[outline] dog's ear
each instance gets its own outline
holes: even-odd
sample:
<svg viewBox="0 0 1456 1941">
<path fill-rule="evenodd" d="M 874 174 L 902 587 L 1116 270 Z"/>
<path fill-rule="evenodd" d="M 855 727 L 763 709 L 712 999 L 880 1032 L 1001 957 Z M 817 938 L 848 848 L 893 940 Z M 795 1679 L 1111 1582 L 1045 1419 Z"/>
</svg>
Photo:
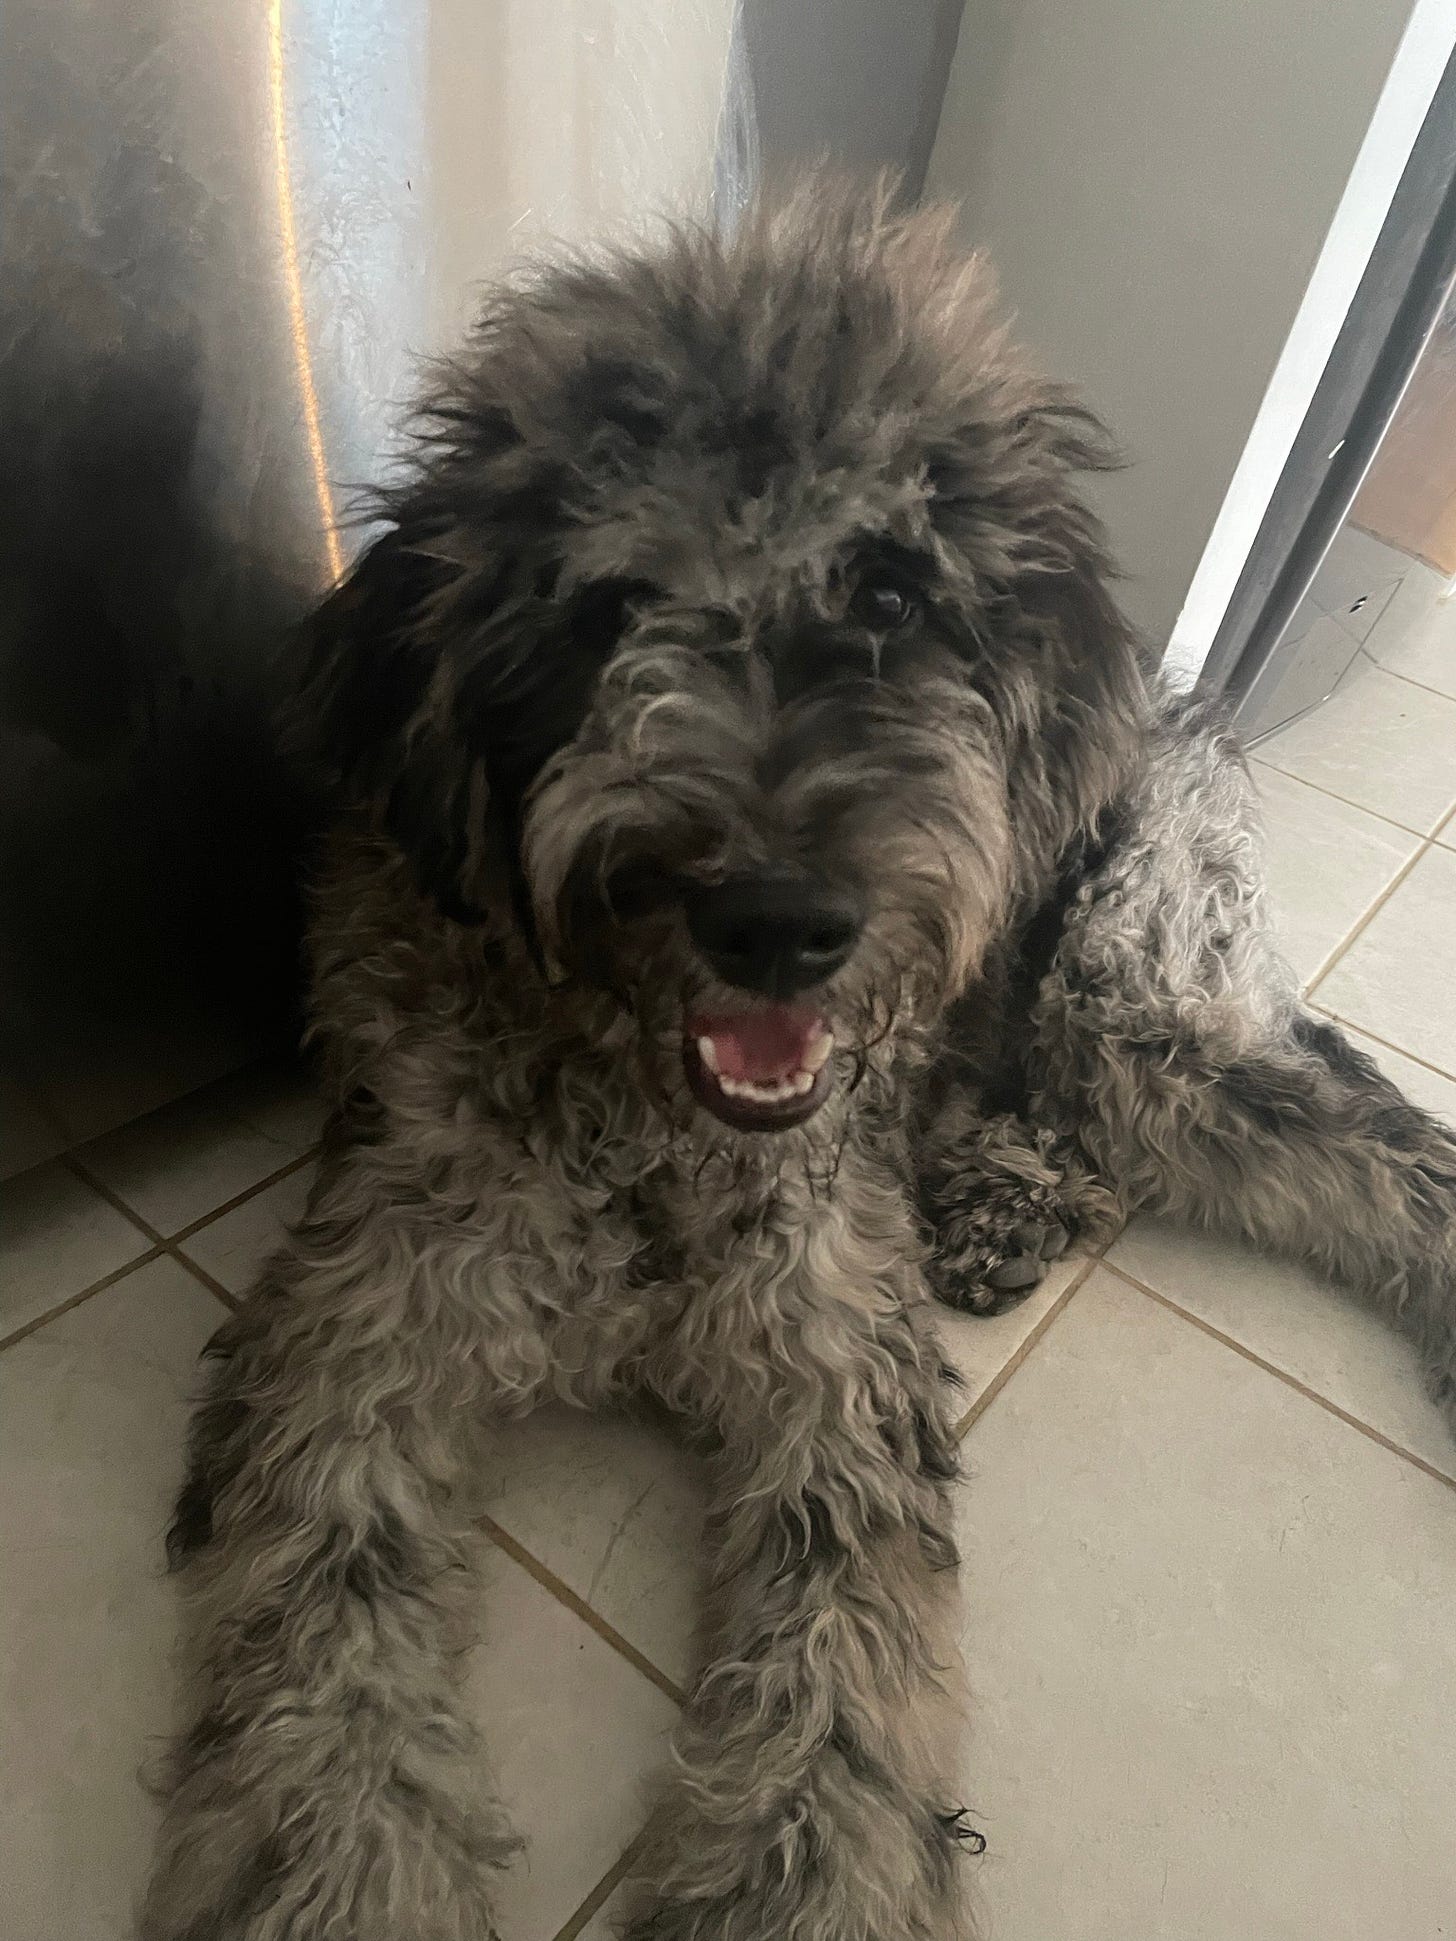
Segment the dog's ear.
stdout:
<svg viewBox="0 0 1456 1941">
<path fill-rule="evenodd" d="M 1108 552 L 1104 529 L 1084 496 L 1087 475 L 1118 470 L 1126 459 L 1102 421 L 1065 390 L 1047 385 L 1014 428 L 1025 453 L 1025 528 L 1029 541 L 1015 580 L 1013 602 L 1022 634 L 1049 674 L 1044 690 L 1052 703 L 1035 737 L 1034 759 L 1048 766 L 1071 823 L 1085 831 L 1095 828 L 1106 804 L 1123 781 L 1145 708 L 1149 669 L 1144 650 L 1115 599 L 1117 572 Z"/>
<path fill-rule="evenodd" d="M 1069 475 L 1117 471 L 1127 463 L 1125 454 L 1104 422 L 1066 387 L 1041 383 L 1014 421 L 1013 430 L 1027 437 L 1053 464 Z"/>
<path fill-rule="evenodd" d="M 932 461 L 933 514 L 962 551 L 987 604 L 984 635 L 975 632 L 969 664 L 1006 726 L 1013 769 L 1025 777 L 1026 800 L 1056 806 L 1046 831 L 1054 853 L 1080 829 L 1091 827 L 1121 782 L 1146 701 L 1144 656 L 1115 600 L 1115 575 L 1101 526 L 1084 496 L 1088 475 L 1114 470 L 1121 461 L 1115 443 L 1094 415 L 1062 388 L 1017 371 L 989 405 L 982 393 Z"/>
<path fill-rule="evenodd" d="M 516 505 L 477 489 L 468 526 L 454 517 L 454 481 L 447 492 L 400 508 L 397 524 L 370 547 L 309 622 L 305 668 L 293 711 L 292 740 L 347 799 L 364 807 L 409 859 L 420 887 L 457 923 L 479 922 L 504 894 L 532 946 L 535 932 L 520 854 L 521 825 L 529 792 L 543 765 L 575 734 L 586 712 L 594 682 L 644 588 L 640 582 L 610 578 L 562 591 L 552 503 L 544 489 L 518 494 Z"/>
<path fill-rule="evenodd" d="M 1022 540 L 1016 575 L 1021 606 L 1055 625 L 1069 648 L 1095 661 L 1122 658 L 1129 632 L 1111 591 L 1118 575 L 1107 553 L 1105 534 L 1085 495 L 1087 477 L 1122 469 L 1126 457 L 1105 425 L 1071 393 L 1058 385 L 1035 384 L 1009 427 L 1010 482 L 1007 493 L 1012 522 Z"/>
<path fill-rule="evenodd" d="M 307 623 L 303 673 L 290 712 L 289 729 L 295 748 L 350 799 L 364 805 L 410 860 L 419 884 L 448 917 L 461 922 L 478 922 L 482 914 L 478 877 L 486 821 L 487 785 L 482 756 L 458 730 L 454 672 L 442 647 L 436 609 L 448 577 L 439 561 L 412 547 L 396 529 L 375 540 Z"/>
</svg>

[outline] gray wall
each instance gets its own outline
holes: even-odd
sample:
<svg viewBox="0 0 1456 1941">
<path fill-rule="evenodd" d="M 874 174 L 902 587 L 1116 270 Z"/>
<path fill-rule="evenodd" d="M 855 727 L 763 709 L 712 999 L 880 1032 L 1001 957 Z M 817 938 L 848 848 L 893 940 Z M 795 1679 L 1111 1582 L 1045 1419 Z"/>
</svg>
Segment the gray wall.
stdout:
<svg viewBox="0 0 1456 1941">
<path fill-rule="evenodd" d="M 1022 333 L 1050 370 L 1075 382 L 1121 436 L 1135 464 L 1097 492 L 1129 578 L 1124 599 L 1135 620 L 1161 643 L 1176 618 L 1332 218 L 1410 10 L 1409 0 L 1041 0 L 967 0 L 928 180 L 928 190 L 961 200 L 967 236 L 989 247 Z"/>
<path fill-rule="evenodd" d="M 908 195 L 917 195 L 927 169 L 963 0 L 740 0 L 740 78 L 749 80 L 759 162 L 767 175 L 828 156 L 850 171 L 870 172 L 886 166 L 901 170 Z"/>
</svg>

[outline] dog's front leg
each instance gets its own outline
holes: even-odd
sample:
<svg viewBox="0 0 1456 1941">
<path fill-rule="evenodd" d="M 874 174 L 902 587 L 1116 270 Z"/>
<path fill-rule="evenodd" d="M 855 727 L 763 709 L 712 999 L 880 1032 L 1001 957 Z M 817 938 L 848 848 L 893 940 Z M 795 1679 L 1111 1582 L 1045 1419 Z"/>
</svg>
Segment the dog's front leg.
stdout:
<svg viewBox="0 0 1456 1941">
<path fill-rule="evenodd" d="M 176 1749 L 157 1869 L 140 1928 L 146 1941 L 484 1941 L 494 1934 L 488 1903 L 492 1872 L 514 1849 L 502 1812 L 484 1792 L 474 1733 L 456 1698 L 462 1589 L 469 1589 L 469 1506 L 458 1486 L 484 1407 L 505 1387 L 520 1401 L 530 1344 L 490 1306 L 488 1237 L 380 1196 L 361 1162 L 347 1161 L 320 1190 L 292 1247 L 213 1345 L 217 1373 L 192 1428 L 190 1469 L 170 1541 L 191 1598 L 197 1691 L 192 1721 Z M 515 1360 L 488 1346 L 487 1315 Z"/>
<path fill-rule="evenodd" d="M 950 1398 L 933 1338 L 905 1316 L 870 1332 L 858 1311 L 822 1308 L 711 1353 L 714 1425 L 724 1440 L 714 1462 L 708 1664 L 693 1692 L 676 1744 L 676 1772 L 643 1873 L 652 1898 L 627 1930 L 633 1941 L 948 1941 L 970 1933 L 959 1850 L 979 1839 L 957 1808 L 956 1571 L 947 1486 L 956 1469 Z"/>
</svg>

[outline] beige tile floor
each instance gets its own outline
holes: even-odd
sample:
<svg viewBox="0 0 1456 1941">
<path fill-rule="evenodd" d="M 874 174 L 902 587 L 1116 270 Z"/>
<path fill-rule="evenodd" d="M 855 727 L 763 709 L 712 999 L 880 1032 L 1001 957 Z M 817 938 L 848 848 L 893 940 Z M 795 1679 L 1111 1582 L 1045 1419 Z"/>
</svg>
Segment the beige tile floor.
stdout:
<svg viewBox="0 0 1456 1941">
<path fill-rule="evenodd" d="M 1456 1442 L 1424 1398 L 1405 1346 L 1301 1271 L 1144 1221 L 1097 1262 L 1070 1259 L 1026 1306 L 993 1322 L 946 1319 L 951 1350 L 969 1381 L 962 1502 L 967 1640 L 978 1720 L 964 1791 L 991 1843 L 976 1880 L 989 1941 L 1433 1941 L 1456 1931 Z M 139 1775 L 167 1729 L 175 1607 L 158 1560 L 198 1349 L 306 1191 L 317 1116 L 292 1080 L 254 1072 L 0 1187 L 0 1928 L 2 1941 L 124 1941 L 145 1864 L 152 1810 Z M 551 1412 L 499 1436 L 481 1645 L 469 1682 L 530 1850 L 502 1894 L 505 1941 L 605 1941 L 622 1864 L 645 1815 L 644 1790 L 692 1671 L 699 1500 L 691 1463 L 645 1428 Z M 1454 614 L 1445 664 L 1428 641 L 1415 682 L 1373 640 L 1371 678 L 1324 718 L 1260 748 L 1276 904 L 1313 1003 L 1339 1017 L 1417 1099 L 1456 1120 L 1456 743 Z"/>
</svg>

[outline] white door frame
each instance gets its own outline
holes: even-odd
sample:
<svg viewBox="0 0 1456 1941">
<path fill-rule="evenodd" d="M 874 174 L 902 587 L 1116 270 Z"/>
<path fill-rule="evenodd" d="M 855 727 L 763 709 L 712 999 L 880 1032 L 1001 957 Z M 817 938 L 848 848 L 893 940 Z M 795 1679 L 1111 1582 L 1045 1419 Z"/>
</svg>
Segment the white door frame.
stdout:
<svg viewBox="0 0 1456 1941">
<path fill-rule="evenodd" d="M 1172 632 L 1164 666 L 1179 685 L 1192 685 L 1200 674 L 1382 228 L 1441 77 L 1456 48 L 1456 0 L 1416 0 L 1322 248 Z"/>
</svg>

